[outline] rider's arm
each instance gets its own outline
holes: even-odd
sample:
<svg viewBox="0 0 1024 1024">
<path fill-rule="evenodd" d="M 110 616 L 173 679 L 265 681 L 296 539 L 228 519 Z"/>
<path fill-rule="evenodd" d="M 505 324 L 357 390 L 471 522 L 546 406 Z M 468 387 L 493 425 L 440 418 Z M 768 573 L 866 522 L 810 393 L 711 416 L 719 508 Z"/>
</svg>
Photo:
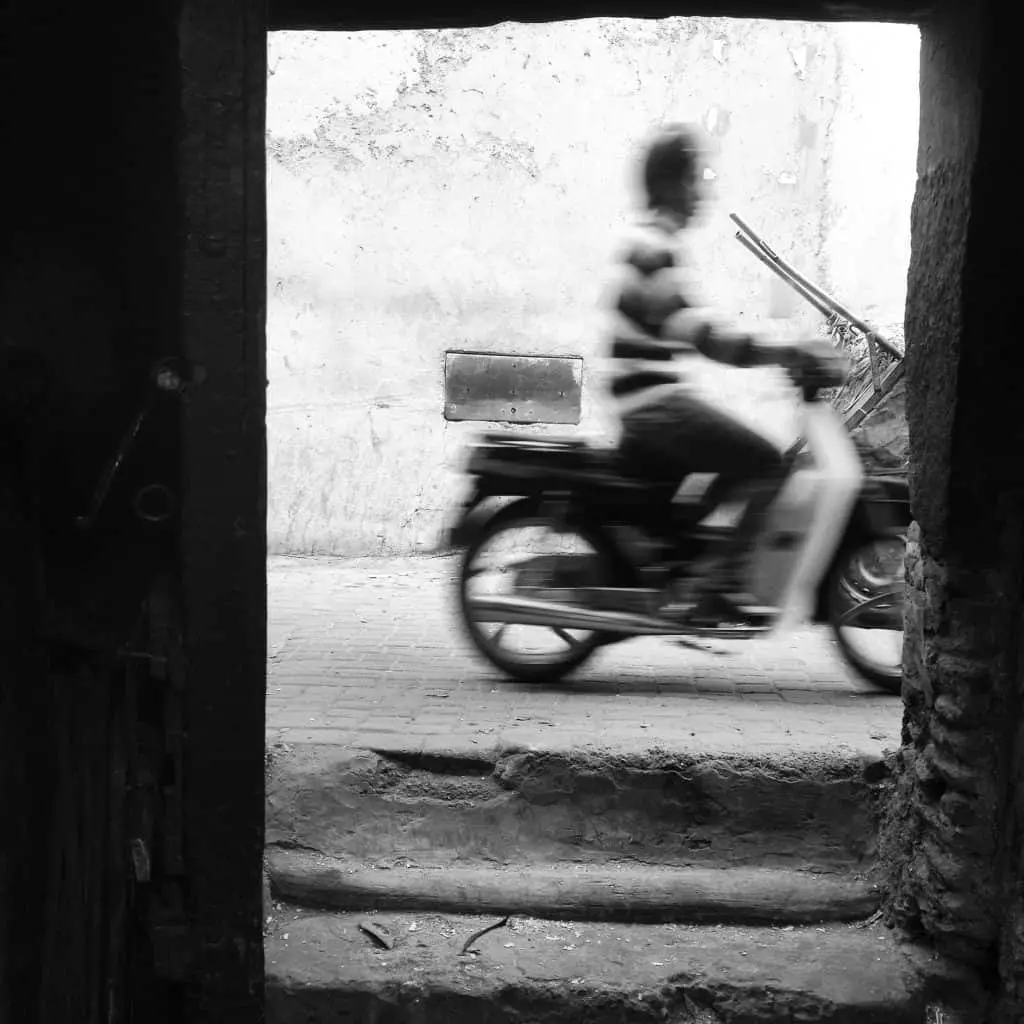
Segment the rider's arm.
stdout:
<svg viewBox="0 0 1024 1024">
<path fill-rule="evenodd" d="M 617 309 L 627 322 L 647 336 L 648 358 L 670 358 L 670 353 L 696 350 L 713 360 L 737 367 L 787 365 L 791 357 L 788 347 L 768 345 L 751 335 L 732 329 L 693 302 L 689 277 L 679 263 L 665 236 L 650 232 L 636 235 L 624 249 L 620 266 L 622 275 L 619 280 Z"/>
<path fill-rule="evenodd" d="M 663 326 L 662 335 L 665 340 L 681 343 L 681 347 L 692 347 L 708 358 L 718 362 L 740 368 L 771 366 L 789 366 L 793 358 L 792 346 L 771 344 L 749 333 L 732 328 L 720 322 L 705 310 L 691 307 L 672 316 Z"/>
<path fill-rule="evenodd" d="M 706 357 L 718 362 L 740 368 L 771 366 L 790 366 L 794 357 L 792 346 L 773 344 L 728 324 L 705 307 L 700 306 L 690 300 L 686 279 L 677 274 L 678 302 L 677 309 L 665 319 L 661 327 L 661 337 L 664 342 L 679 344 L 680 350 L 695 349 Z"/>
</svg>

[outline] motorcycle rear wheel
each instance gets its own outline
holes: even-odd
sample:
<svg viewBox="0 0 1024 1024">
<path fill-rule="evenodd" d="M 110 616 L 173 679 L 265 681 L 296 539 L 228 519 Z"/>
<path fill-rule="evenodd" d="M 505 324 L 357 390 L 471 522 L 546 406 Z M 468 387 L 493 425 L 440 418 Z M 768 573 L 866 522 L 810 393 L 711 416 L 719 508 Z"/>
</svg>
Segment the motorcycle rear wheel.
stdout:
<svg viewBox="0 0 1024 1024">
<path fill-rule="evenodd" d="M 558 681 L 579 668 L 593 656 L 596 651 L 615 638 L 597 631 L 568 630 L 555 626 L 522 626 L 479 622 L 473 618 L 470 605 L 473 597 L 472 587 L 485 571 L 480 564 L 481 556 L 505 535 L 533 528 L 548 536 L 564 549 L 570 537 L 574 536 L 589 548 L 588 577 L 584 585 L 602 587 L 614 585 L 613 554 L 608 539 L 598 531 L 581 525 L 556 533 L 552 523 L 538 512 L 536 503 L 527 499 L 508 506 L 494 517 L 467 548 L 462 558 L 458 579 L 461 620 L 471 642 L 485 659 L 505 674 L 521 682 L 538 683 Z M 502 642 L 511 634 L 520 634 L 528 629 L 554 638 L 554 649 L 550 651 L 517 651 Z M 502 565 L 500 555 L 497 573 L 518 575 L 515 563 Z M 514 548 L 523 552 L 522 541 Z"/>
</svg>

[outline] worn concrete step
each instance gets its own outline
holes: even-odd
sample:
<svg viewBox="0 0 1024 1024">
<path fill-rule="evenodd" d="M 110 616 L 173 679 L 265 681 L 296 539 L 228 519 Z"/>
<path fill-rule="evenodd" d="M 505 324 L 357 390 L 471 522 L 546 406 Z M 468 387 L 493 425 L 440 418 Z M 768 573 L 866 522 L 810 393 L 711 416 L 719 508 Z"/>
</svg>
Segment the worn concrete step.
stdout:
<svg viewBox="0 0 1024 1024">
<path fill-rule="evenodd" d="M 356 865 L 305 851 L 270 849 L 266 859 L 272 895 L 305 905 L 352 911 L 372 910 L 529 915 L 547 919 L 632 922 L 739 923 L 797 924 L 868 919 L 878 908 L 878 891 L 866 878 L 822 874 L 785 869 L 652 866 L 631 861 L 617 865 L 524 865 L 514 869 L 460 864 L 447 867 L 382 869 Z"/>
<path fill-rule="evenodd" d="M 405 914 L 352 915 L 287 910 L 271 916 L 266 942 L 267 1024 L 315 1024 L 344 1021 L 379 1024 L 771 1024 L 922 1024 L 934 1000 L 955 1000 L 962 981 L 924 949 L 897 943 L 885 928 L 838 925 L 787 928 L 563 923 L 517 917 L 473 940 L 469 952 L 461 952 L 469 939 L 496 920 L 492 918 Z M 360 928 L 368 924 L 377 938 Z"/>
<path fill-rule="evenodd" d="M 401 748 L 368 750 L 310 745 L 274 750 L 268 776 L 268 843 L 306 848 L 350 861 L 380 865 L 448 866 L 458 862 L 504 864 L 613 862 L 631 858 L 662 865 L 748 866 L 864 870 L 875 859 L 879 789 L 886 784 L 886 766 L 877 759 L 824 751 L 818 756 L 785 752 L 770 757 L 655 751 L 615 756 L 592 749 L 577 751 L 500 750 L 428 755 Z"/>
</svg>

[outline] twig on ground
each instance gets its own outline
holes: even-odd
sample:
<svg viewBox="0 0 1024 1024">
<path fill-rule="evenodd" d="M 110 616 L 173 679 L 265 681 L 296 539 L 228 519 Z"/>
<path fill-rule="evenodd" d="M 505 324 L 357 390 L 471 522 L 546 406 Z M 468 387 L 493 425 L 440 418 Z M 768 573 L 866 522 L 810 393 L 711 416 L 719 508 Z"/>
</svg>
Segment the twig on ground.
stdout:
<svg viewBox="0 0 1024 1024">
<path fill-rule="evenodd" d="M 372 938 L 380 947 L 390 950 L 394 948 L 394 940 L 387 931 L 382 928 L 367 922 L 359 922 L 358 926 L 360 930 Z"/>
<path fill-rule="evenodd" d="M 870 927 L 882 919 L 883 915 L 883 911 L 879 909 L 867 919 L 859 923 L 859 927 L 864 928 Z"/>
<path fill-rule="evenodd" d="M 507 925 L 510 920 L 511 915 L 508 915 L 500 921 L 490 925 L 472 934 L 466 941 L 460 951 L 460 955 L 464 955 L 470 952 L 472 945 L 484 935 L 503 926 Z"/>
</svg>

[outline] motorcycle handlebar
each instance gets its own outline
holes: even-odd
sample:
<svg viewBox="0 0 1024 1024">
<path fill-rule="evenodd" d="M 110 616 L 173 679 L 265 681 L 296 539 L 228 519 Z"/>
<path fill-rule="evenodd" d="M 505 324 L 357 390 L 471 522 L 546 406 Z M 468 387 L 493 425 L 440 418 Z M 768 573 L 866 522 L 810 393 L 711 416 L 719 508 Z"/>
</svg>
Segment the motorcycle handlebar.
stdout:
<svg viewBox="0 0 1024 1024">
<path fill-rule="evenodd" d="M 819 391 L 841 386 L 847 379 L 849 367 L 848 360 L 830 345 L 815 339 L 796 349 L 796 358 L 793 364 L 787 367 L 787 374 L 794 386 L 800 389 L 805 401 L 814 401 Z"/>
<path fill-rule="evenodd" d="M 820 391 L 840 386 L 844 381 L 836 375 L 827 373 L 799 371 L 790 371 L 789 376 L 792 383 L 800 391 L 805 402 L 810 402 L 816 400 Z"/>
</svg>

